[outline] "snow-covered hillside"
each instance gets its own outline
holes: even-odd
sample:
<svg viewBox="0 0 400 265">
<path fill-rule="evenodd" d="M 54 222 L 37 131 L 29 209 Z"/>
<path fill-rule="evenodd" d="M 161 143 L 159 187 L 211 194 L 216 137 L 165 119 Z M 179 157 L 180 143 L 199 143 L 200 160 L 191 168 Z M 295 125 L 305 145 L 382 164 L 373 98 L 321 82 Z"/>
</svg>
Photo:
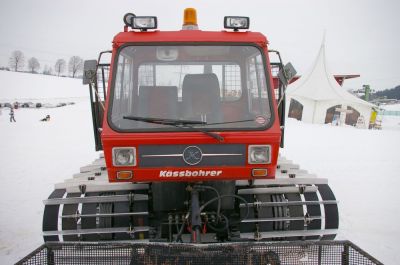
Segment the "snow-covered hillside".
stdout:
<svg viewBox="0 0 400 265">
<path fill-rule="evenodd" d="M 98 155 L 94 150 L 92 127 L 87 88 L 78 80 L 37 75 L 13 73 L 0 71 L 0 83 L 8 85 L 0 88 L 0 100 L 42 99 L 69 98 L 77 104 L 60 108 L 44 109 L 18 109 L 15 113 L 16 123 L 9 123 L 8 110 L 2 109 L 0 122 L 0 264 L 10 264 L 29 253 L 42 243 L 41 228 L 43 209 L 42 201 L 52 192 L 54 183 L 59 182 L 78 172 L 80 167 L 92 162 Z M 328 179 L 340 203 L 340 239 L 349 239 L 386 264 L 400 264 L 400 244 L 397 238 L 400 233 L 400 228 L 397 224 L 400 217 L 400 200 L 397 196 L 397 191 L 400 186 L 399 174 L 400 170 L 400 125 L 396 127 L 400 122 L 400 117 L 394 118 L 394 122 L 392 127 L 381 130 L 364 130 L 351 127 L 337 127 L 307 124 L 288 119 L 286 133 L 286 146 L 282 151 L 286 157 L 293 160 L 312 173 Z M 50 122 L 38 122 L 48 114 L 52 116 Z"/>
<path fill-rule="evenodd" d="M 38 74 L 20 73 L 5 71 L 0 71 L 0 79 L 1 83 L 0 88 L 0 102 L 31 101 L 66 98 L 88 97 L 88 87 L 81 85 L 83 80 L 64 77 L 46 76 Z"/>
</svg>

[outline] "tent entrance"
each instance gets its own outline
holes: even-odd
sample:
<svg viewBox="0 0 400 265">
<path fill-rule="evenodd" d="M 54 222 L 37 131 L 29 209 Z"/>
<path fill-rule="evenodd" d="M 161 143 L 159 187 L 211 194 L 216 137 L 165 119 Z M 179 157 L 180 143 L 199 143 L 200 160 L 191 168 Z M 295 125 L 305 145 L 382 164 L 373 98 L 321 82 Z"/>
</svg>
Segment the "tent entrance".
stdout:
<svg viewBox="0 0 400 265">
<path fill-rule="evenodd" d="M 327 108 L 325 119 L 325 124 L 329 124 L 335 121 L 335 122 L 339 120 L 340 118 L 340 112 L 336 110 L 341 108 L 341 105 L 336 105 L 334 106 L 333 106 L 328 109 Z"/>
<path fill-rule="evenodd" d="M 345 124 L 347 125 L 356 126 L 359 116 L 360 118 L 360 113 L 352 107 L 349 106 L 348 105 L 347 110 L 351 110 L 351 114 L 350 112 L 346 114 Z"/>
<path fill-rule="evenodd" d="M 294 99 L 291 99 L 289 108 L 289 112 L 288 117 L 296 119 L 300 121 L 302 120 L 303 109 L 303 105 L 298 101 Z"/>
</svg>

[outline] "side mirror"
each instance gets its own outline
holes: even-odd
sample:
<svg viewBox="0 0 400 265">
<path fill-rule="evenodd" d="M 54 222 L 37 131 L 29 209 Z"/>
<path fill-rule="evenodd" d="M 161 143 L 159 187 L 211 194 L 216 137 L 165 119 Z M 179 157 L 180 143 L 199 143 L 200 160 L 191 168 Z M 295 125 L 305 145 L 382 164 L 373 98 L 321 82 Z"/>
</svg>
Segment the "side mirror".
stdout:
<svg viewBox="0 0 400 265">
<path fill-rule="evenodd" d="M 92 82 L 96 76 L 97 64 L 97 60 L 86 60 L 85 62 L 84 60 L 83 78 L 83 84 L 86 85 Z"/>
<path fill-rule="evenodd" d="M 291 63 L 289 62 L 279 71 L 278 76 L 280 81 L 286 86 L 290 81 L 296 74 L 297 72 Z"/>
</svg>

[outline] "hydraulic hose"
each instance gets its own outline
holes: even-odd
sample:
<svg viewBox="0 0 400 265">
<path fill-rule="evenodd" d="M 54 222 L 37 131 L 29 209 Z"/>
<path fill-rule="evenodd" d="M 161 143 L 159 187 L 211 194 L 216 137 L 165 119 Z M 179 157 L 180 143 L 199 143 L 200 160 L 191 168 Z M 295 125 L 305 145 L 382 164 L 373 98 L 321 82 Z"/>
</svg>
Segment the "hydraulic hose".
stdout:
<svg viewBox="0 0 400 265">
<path fill-rule="evenodd" d="M 221 215 L 220 214 L 221 204 L 221 196 L 218 191 L 218 190 L 211 186 L 201 185 L 196 185 L 192 188 L 196 188 L 196 189 L 200 188 L 212 190 L 217 194 L 218 201 L 217 212 L 217 216 Z M 201 208 L 200 211 L 202 210 Z"/>
<path fill-rule="evenodd" d="M 247 219 L 248 215 L 249 215 L 250 211 L 248 203 L 243 197 L 236 195 L 228 194 L 230 195 L 220 195 L 218 191 L 214 188 L 210 186 L 195 185 L 194 188 L 200 188 L 209 189 L 215 191 L 217 195 L 218 196 L 208 201 L 201 206 L 200 205 L 199 211 L 202 212 L 207 206 L 216 201 L 218 201 L 217 214 L 217 220 L 218 218 L 219 220 L 221 216 L 225 221 L 225 226 L 222 228 L 217 228 L 209 224 L 207 225 L 211 228 L 216 231 L 220 232 L 228 229 L 229 227 L 229 220 L 225 215 L 221 214 L 220 213 L 220 209 L 221 199 L 223 198 L 227 198 L 232 197 L 240 200 L 245 204 L 246 208 L 246 214 L 244 218 L 242 219 Z M 184 229 L 186 219 L 187 221 L 191 213 L 190 210 L 186 215 L 183 221 L 176 238 L 176 242 L 182 242 L 182 241 L 181 237 Z"/>
<path fill-rule="evenodd" d="M 246 212 L 246 216 L 242 219 L 247 219 L 248 216 L 250 211 L 249 208 L 248 202 L 242 197 L 237 195 L 221 195 L 223 196 L 219 196 L 208 201 L 200 207 L 200 212 L 204 210 L 205 207 L 217 200 L 219 200 L 219 201 L 223 198 L 227 197 L 231 197 L 236 198 L 240 200 L 245 204 L 247 210 Z M 219 216 L 223 216 L 226 222 L 224 229 L 224 230 L 229 228 L 228 218 L 225 216 L 220 214 L 220 215 L 216 217 L 219 218 Z M 209 225 L 210 227 L 215 230 L 212 226 Z M 217 231 L 220 229 L 216 230 Z"/>
</svg>

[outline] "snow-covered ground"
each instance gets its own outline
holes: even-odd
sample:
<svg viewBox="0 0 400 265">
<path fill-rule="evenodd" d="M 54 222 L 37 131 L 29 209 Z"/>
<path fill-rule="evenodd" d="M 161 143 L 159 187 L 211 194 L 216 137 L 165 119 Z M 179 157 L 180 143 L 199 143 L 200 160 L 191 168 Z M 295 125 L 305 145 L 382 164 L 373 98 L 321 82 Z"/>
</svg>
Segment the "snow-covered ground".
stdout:
<svg viewBox="0 0 400 265">
<path fill-rule="evenodd" d="M 399 118 L 400 120 L 399 116 L 383 115 L 378 115 L 381 117 L 379 117 L 384 125 L 385 129 L 399 129 L 400 127 Z M 395 111 L 400 112 L 400 104 L 394 104 L 392 105 L 382 105 L 379 107 L 383 109 L 386 111 L 393 112 Z"/>
<path fill-rule="evenodd" d="M 386 104 L 384 105 L 380 105 L 379 107 L 385 110 L 390 111 L 400 111 L 400 104 Z"/>
<path fill-rule="evenodd" d="M 80 167 L 89 163 L 99 156 L 94 152 L 94 144 L 89 101 L 88 96 L 88 88 L 82 85 L 82 81 L 77 79 L 50 77 L 40 75 L 24 74 L 0 71 L 0 102 L 26 101 L 25 99 L 56 103 L 68 100 L 77 103 L 74 105 L 49 109 L 19 109 L 15 110 L 16 123 L 9 123 L 9 109 L 0 109 L 0 245 L 0 264 L 12 264 L 22 257 L 42 244 L 41 227 L 43 208 L 42 200 L 46 198 L 52 191 L 55 183 L 71 177 L 71 175 L 78 172 Z M 50 122 L 40 122 L 48 113 L 51 117 Z M 15 82 L 22 86 L 11 86 Z M 13 97 L 13 92 L 18 96 Z"/>
<path fill-rule="evenodd" d="M 62 98 L 77 103 L 70 106 L 48 109 L 19 109 L 15 111 L 16 123 L 9 123 L 8 110 L 2 109 L 0 120 L 0 264 L 11 264 L 29 253 L 42 243 L 41 230 L 43 207 L 42 201 L 52 192 L 54 183 L 59 182 L 78 172 L 80 167 L 92 162 L 98 155 L 94 150 L 94 144 L 87 88 L 81 85 L 81 81 L 67 78 L 60 78 L 37 75 L 12 73 L 0 71 L 0 102 L 5 102 L 30 98 L 55 102 Z M 400 228 L 397 223 L 400 218 L 400 199 L 396 196 L 400 185 L 400 155 L 400 117 L 392 117 L 388 120 L 383 120 L 383 130 L 364 130 L 351 127 L 334 127 L 327 125 L 317 125 L 302 123 L 291 119 L 287 120 L 286 147 L 281 151 L 286 157 L 295 161 L 303 168 L 322 177 L 328 178 L 337 198 L 340 202 L 340 239 L 349 239 L 386 264 L 400 264 L 399 242 Z M 48 114 L 52 116 L 50 122 L 38 122 Z"/>
<path fill-rule="evenodd" d="M 400 185 L 400 158 L 399 154 L 400 146 L 400 125 L 395 129 L 371 130 L 358 129 L 350 127 L 335 127 L 327 125 L 321 125 L 307 124 L 290 119 L 287 123 L 286 146 L 282 153 L 287 157 L 293 160 L 309 171 L 315 173 L 320 177 L 328 178 L 331 187 L 339 201 L 340 225 L 340 231 L 338 239 L 347 239 L 353 242 L 386 264 L 400 264 L 400 243 L 398 239 L 400 228 L 397 224 L 400 217 L 400 199 L 396 196 Z M 397 116 L 397 125 L 400 121 Z"/>
</svg>

